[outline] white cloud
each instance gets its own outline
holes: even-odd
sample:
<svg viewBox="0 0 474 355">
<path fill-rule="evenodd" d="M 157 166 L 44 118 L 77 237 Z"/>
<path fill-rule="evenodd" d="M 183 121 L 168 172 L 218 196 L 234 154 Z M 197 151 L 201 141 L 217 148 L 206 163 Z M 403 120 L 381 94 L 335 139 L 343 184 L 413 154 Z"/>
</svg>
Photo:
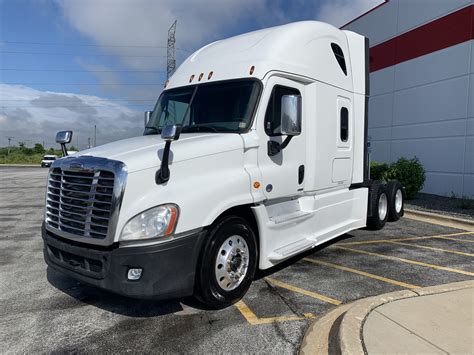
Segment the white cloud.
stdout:
<svg viewBox="0 0 474 355">
<path fill-rule="evenodd" d="M 28 141 L 32 143 L 45 141 L 47 146 L 54 146 L 55 133 L 60 130 L 74 130 L 73 145 L 79 143 L 80 148 L 86 147 L 88 137 L 92 137 L 93 127 L 97 125 L 98 134 L 97 143 L 102 144 L 112 141 L 139 135 L 143 132 L 142 112 L 134 110 L 117 102 L 95 96 L 56 92 L 44 92 L 20 85 L 0 84 L 0 96 L 4 104 L 0 118 L 0 131 L 4 134 L 0 137 L 1 147 L 7 144 L 5 136 L 14 136 L 16 141 Z"/>
<path fill-rule="evenodd" d="M 362 14 L 385 1 L 383 0 L 328 0 L 319 9 L 317 18 L 321 20 L 332 24 L 339 27 L 347 23 Z"/>
<path fill-rule="evenodd" d="M 178 20 L 177 33 L 177 48 L 195 49 L 206 42 L 221 38 L 222 32 L 234 26 L 247 17 L 260 13 L 265 1 L 237 0 L 178 1 L 172 0 L 137 0 L 133 1 L 119 0 L 57 0 L 62 8 L 65 17 L 74 28 L 83 34 L 93 39 L 100 45 L 155 46 L 167 46 L 167 32 L 174 20 Z M 106 47 L 106 50 L 120 56 L 125 64 L 132 68 L 139 69 L 163 69 L 166 62 L 165 58 L 143 58 L 127 56 L 139 56 L 166 55 L 166 48 L 142 48 Z M 178 51 L 177 55 L 182 57 L 191 54 Z"/>
</svg>

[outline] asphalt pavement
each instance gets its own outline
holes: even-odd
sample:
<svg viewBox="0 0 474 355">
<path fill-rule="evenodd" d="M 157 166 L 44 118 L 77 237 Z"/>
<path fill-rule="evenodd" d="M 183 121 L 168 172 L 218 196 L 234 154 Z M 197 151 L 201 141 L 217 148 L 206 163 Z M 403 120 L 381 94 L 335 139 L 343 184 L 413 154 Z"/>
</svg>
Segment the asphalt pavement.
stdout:
<svg viewBox="0 0 474 355">
<path fill-rule="evenodd" d="M 3 353 L 48 352 L 187 352 L 210 353 L 223 352 L 296 353 L 309 322 L 339 305 L 366 297 L 393 291 L 474 279 L 474 234 L 451 228 L 405 219 L 389 224 L 381 231 L 374 232 L 363 230 L 354 231 L 323 247 L 287 262 L 281 266 L 261 274 L 242 301 L 224 310 L 212 311 L 197 308 L 192 299 L 161 301 L 137 300 L 114 295 L 76 281 L 47 268 L 43 260 L 40 227 L 42 222 L 47 169 L 33 168 L 0 168 L 0 348 Z"/>
</svg>

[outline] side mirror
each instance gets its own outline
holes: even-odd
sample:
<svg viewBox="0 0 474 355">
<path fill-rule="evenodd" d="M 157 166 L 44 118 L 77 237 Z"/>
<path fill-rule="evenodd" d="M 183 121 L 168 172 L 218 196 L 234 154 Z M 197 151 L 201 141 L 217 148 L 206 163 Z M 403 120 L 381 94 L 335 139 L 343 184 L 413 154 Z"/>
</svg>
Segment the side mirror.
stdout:
<svg viewBox="0 0 474 355">
<path fill-rule="evenodd" d="M 56 135 L 56 143 L 63 144 L 67 144 L 71 142 L 73 132 L 71 131 L 58 131 Z"/>
<path fill-rule="evenodd" d="M 180 125 L 168 125 L 164 127 L 163 126 L 161 133 L 161 138 L 167 142 L 170 142 L 178 139 L 180 135 L 182 126 Z"/>
<path fill-rule="evenodd" d="M 161 133 L 161 138 L 166 141 L 162 157 L 161 165 L 160 169 L 156 172 L 155 176 L 155 180 L 156 184 L 163 184 L 167 182 L 170 177 L 169 162 L 169 158 L 171 142 L 177 140 L 180 135 L 182 126 L 174 124 L 175 125 L 168 125 L 162 128 Z"/>
<path fill-rule="evenodd" d="M 145 111 L 144 114 L 144 126 L 146 127 L 150 119 L 153 112 L 154 111 Z"/>
<path fill-rule="evenodd" d="M 281 134 L 289 136 L 295 136 L 301 134 L 302 108 L 302 100 L 300 95 L 283 95 L 281 101 Z"/>
<path fill-rule="evenodd" d="M 56 135 L 56 142 L 60 144 L 63 156 L 68 156 L 67 147 L 66 149 L 66 144 L 70 143 L 72 139 L 72 136 L 73 132 L 71 131 L 58 131 Z"/>
</svg>

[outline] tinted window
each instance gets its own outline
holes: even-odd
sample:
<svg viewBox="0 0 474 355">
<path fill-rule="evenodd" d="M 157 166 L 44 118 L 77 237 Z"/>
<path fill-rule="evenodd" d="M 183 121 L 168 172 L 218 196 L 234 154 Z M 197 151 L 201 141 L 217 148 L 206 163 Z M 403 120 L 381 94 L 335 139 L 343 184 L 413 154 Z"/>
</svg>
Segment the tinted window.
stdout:
<svg viewBox="0 0 474 355">
<path fill-rule="evenodd" d="M 336 59 L 341 69 L 346 76 L 347 76 L 347 70 L 344 55 L 342 50 L 339 45 L 335 44 L 336 43 L 331 43 L 331 47 L 335 56 Z"/>
<path fill-rule="evenodd" d="M 243 132 L 249 127 L 257 101 L 260 90 L 260 84 L 255 80 L 236 80 L 232 81 L 220 82 L 190 86 L 164 91 L 160 97 L 145 130 L 145 134 L 159 134 L 163 126 L 174 124 L 183 124 L 182 133 L 205 132 Z"/>
<path fill-rule="evenodd" d="M 342 107 L 340 113 L 340 138 L 342 142 L 348 142 L 349 132 L 348 110 L 346 107 Z"/>
<path fill-rule="evenodd" d="M 281 135 L 281 102 L 282 96 L 287 95 L 300 95 L 300 92 L 296 89 L 285 87 L 279 86 L 275 86 L 271 95 L 268 105 L 265 117 L 265 132 L 270 136 L 276 136 Z"/>
</svg>

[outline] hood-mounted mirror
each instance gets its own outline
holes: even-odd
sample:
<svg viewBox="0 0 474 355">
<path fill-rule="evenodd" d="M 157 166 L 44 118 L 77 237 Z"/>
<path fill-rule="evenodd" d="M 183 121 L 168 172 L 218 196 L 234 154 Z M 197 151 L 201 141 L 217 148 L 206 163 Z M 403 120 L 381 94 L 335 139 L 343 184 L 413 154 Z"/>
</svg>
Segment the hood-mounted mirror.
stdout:
<svg viewBox="0 0 474 355">
<path fill-rule="evenodd" d="M 60 144 L 63 156 L 68 156 L 67 147 L 66 149 L 66 144 L 68 144 L 71 142 L 73 133 L 72 131 L 58 131 L 56 135 L 56 142 Z"/>
</svg>

